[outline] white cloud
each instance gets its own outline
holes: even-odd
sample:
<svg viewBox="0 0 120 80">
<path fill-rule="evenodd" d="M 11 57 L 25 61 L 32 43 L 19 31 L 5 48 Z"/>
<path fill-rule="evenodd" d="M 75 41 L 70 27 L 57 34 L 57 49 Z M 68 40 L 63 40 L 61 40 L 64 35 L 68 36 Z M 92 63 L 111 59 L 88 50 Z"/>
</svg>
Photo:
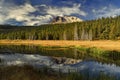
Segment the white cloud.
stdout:
<svg viewBox="0 0 120 80">
<path fill-rule="evenodd" d="M 3 6 L 4 0 L 1 0 L 0 3 L 0 24 L 4 23 L 6 14 L 4 13 L 6 13 L 5 10 L 4 8 L 3 10 Z"/>
<path fill-rule="evenodd" d="M 79 5 L 75 4 L 71 7 L 53 7 L 49 6 L 46 10 L 46 13 L 52 15 L 56 16 L 57 15 L 65 15 L 78 14 L 84 16 L 88 15 L 84 12 L 85 11 L 80 10 L 81 5 L 79 4 L 77 4 Z"/>
<path fill-rule="evenodd" d="M 43 16 L 38 16 L 36 17 L 32 16 L 28 18 L 31 18 L 30 21 L 23 22 L 26 24 L 29 25 L 36 25 L 47 24 L 50 20 L 52 17 L 51 15 L 47 15 Z"/>
<path fill-rule="evenodd" d="M 17 6 L 13 5 L 15 6 L 8 6 L 10 7 L 6 6 L 8 7 L 2 6 L 0 6 L 1 10 L 0 11 L 0 24 L 4 24 L 5 23 L 9 20 L 13 19 L 19 22 L 23 22 L 25 26 L 26 25 L 38 25 L 47 23 L 48 19 L 49 21 L 52 16 L 48 15 L 43 15 L 45 16 L 39 15 L 40 16 L 30 15 L 30 13 L 37 11 L 37 8 L 32 6 L 33 5 L 31 5 L 27 3 L 25 5 Z"/>
<path fill-rule="evenodd" d="M 23 6 L 12 8 L 10 9 L 8 14 L 7 19 L 16 19 L 16 21 L 22 21 L 26 20 L 29 21 L 30 20 L 30 16 L 29 15 L 28 17 L 29 13 L 36 11 L 36 9 L 29 4 L 26 4 Z"/>
<path fill-rule="evenodd" d="M 19 6 L 14 4 L 10 5 L 6 5 L 4 1 L 5 0 L 1 0 L 0 3 L 0 24 L 8 24 L 6 23 L 10 21 L 8 20 L 14 20 L 18 22 L 23 22 L 24 25 L 38 25 L 45 24 L 49 22 L 53 16 L 64 15 L 78 14 L 79 15 L 86 16 L 86 13 L 84 11 L 80 10 L 81 5 L 80 4 L 76 5 L 78 4 L 74 4 L 74 5 L 70 7 L 66 6 L 64 7 L 46 6 L 45 4 L 33 6 L 29 3 L 23 4 L 25 5 L 21 5 Z M 35 12 L 38 12 L 38 15 L 32 14 L 30 14 Z"/>
<path fill-rule="evenodd" d="M 106 7 L 108 6 L 106 6 L 98 10 L 93 9 L 92 11 L 97 18 L 106 17 L 114 17 L 118 15 L 120 15 L 120 8 L 118 8 L 111 6 Z"/>
</svg>

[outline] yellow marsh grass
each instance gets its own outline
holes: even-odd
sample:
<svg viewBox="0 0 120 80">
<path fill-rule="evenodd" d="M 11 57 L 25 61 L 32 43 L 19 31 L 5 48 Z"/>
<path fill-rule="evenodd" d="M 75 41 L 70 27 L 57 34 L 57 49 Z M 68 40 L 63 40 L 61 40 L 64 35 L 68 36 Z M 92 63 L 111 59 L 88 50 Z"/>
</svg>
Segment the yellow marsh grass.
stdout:
<svg viewBox="0 0 120 80">
<path fill-rule="evenodd" d="M 61 41 L 47 40 L 48 41 L 44 40 L 0 40 L 0 44 L 2 44 L 7 45 L 5 44 L 9 45 L 13 45 L 11 44 L 16 45 L 26 45 L 31 44 L 35 45 L 48 46 L 59 46 L 63 47 L 72 46 L 78 46 L 91 47 L 95 47 L 107 50 L 116 50 L 120 51 L 120 40 L 118 41 L 105 40 L 95 41 L 65 41 L 59 40 Z"/>
</svg>

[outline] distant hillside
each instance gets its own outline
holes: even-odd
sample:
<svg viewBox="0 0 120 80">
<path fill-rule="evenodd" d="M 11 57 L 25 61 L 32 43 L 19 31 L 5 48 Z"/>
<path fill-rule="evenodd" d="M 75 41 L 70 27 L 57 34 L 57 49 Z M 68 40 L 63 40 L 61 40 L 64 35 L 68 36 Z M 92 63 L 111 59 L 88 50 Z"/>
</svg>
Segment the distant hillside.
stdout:
<svg viewBox="0 0 120 80">
<path fill-rule="evenodd" d="M 78 18 L 74 16 L 58 16 L 54 18 L 53 17 L 53 21 L 52 19 L 50 23 L 54 24 L 63 23 L 69 23 L 78 22 L 82 22 L 83 20 Z"/>
<path fill-rule="evenodd" d="M 79 22 L 70 23 L 62 24 L 49 24 L 38 26 L 22 26 L 17 27 L 13 26 L 14 27 L 7 25 L 9 26 L 0 26 L 0 39 L 9 39 L 13 40 L 17 39 L 30 40 L 120 40 L 120 16 L 113 18 L 111 17 L 107 18 L 103 18 L 96 20 L 87 21 Z"/>
</svg>

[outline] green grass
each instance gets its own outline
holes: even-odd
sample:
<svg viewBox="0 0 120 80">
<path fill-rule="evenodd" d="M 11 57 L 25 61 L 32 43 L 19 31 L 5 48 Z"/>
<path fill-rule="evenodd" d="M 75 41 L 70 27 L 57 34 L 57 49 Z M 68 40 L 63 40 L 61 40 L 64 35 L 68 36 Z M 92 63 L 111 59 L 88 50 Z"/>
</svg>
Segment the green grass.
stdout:
<svg viewBox="0 0 120 80">
<path fill-rule="evenodd" d="M 78 50 L 80 54 L 82 53 L 83 54 L 87 54 L 84 56 L 87 56 L 91 58 L 97 60 L 95 61 L 99 61 L 105 63 L 113 63 L 117 65 L 120 65 L 120 51 L 113 50 L 109 51 L 111 50 L 104 50 L 94 47 L 87 48 L 81 47 L 77 47 Z"/>
</svg>

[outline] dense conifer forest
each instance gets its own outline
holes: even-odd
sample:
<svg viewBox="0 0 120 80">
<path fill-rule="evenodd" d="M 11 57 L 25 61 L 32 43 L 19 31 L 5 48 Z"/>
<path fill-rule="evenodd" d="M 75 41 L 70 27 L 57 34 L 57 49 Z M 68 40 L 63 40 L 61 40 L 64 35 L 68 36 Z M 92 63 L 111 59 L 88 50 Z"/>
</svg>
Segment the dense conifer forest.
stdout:
<svg viewBox="0 0 120 80">
<path fill-rule="evenodd" d="M 14 40 L 18 39 L 27 40 L 119 40 L 120 38 L 120 16 L 118 16 L 114 18 L 111 17 L 107 18 L 103 18 L 95 20 L 86 21 L 73 23 L 63 24 L 49 24 L 37 26 L 17 26 L 1 25 L 0 28 L 0 39 L 7 39 Z"/>
</svg>

